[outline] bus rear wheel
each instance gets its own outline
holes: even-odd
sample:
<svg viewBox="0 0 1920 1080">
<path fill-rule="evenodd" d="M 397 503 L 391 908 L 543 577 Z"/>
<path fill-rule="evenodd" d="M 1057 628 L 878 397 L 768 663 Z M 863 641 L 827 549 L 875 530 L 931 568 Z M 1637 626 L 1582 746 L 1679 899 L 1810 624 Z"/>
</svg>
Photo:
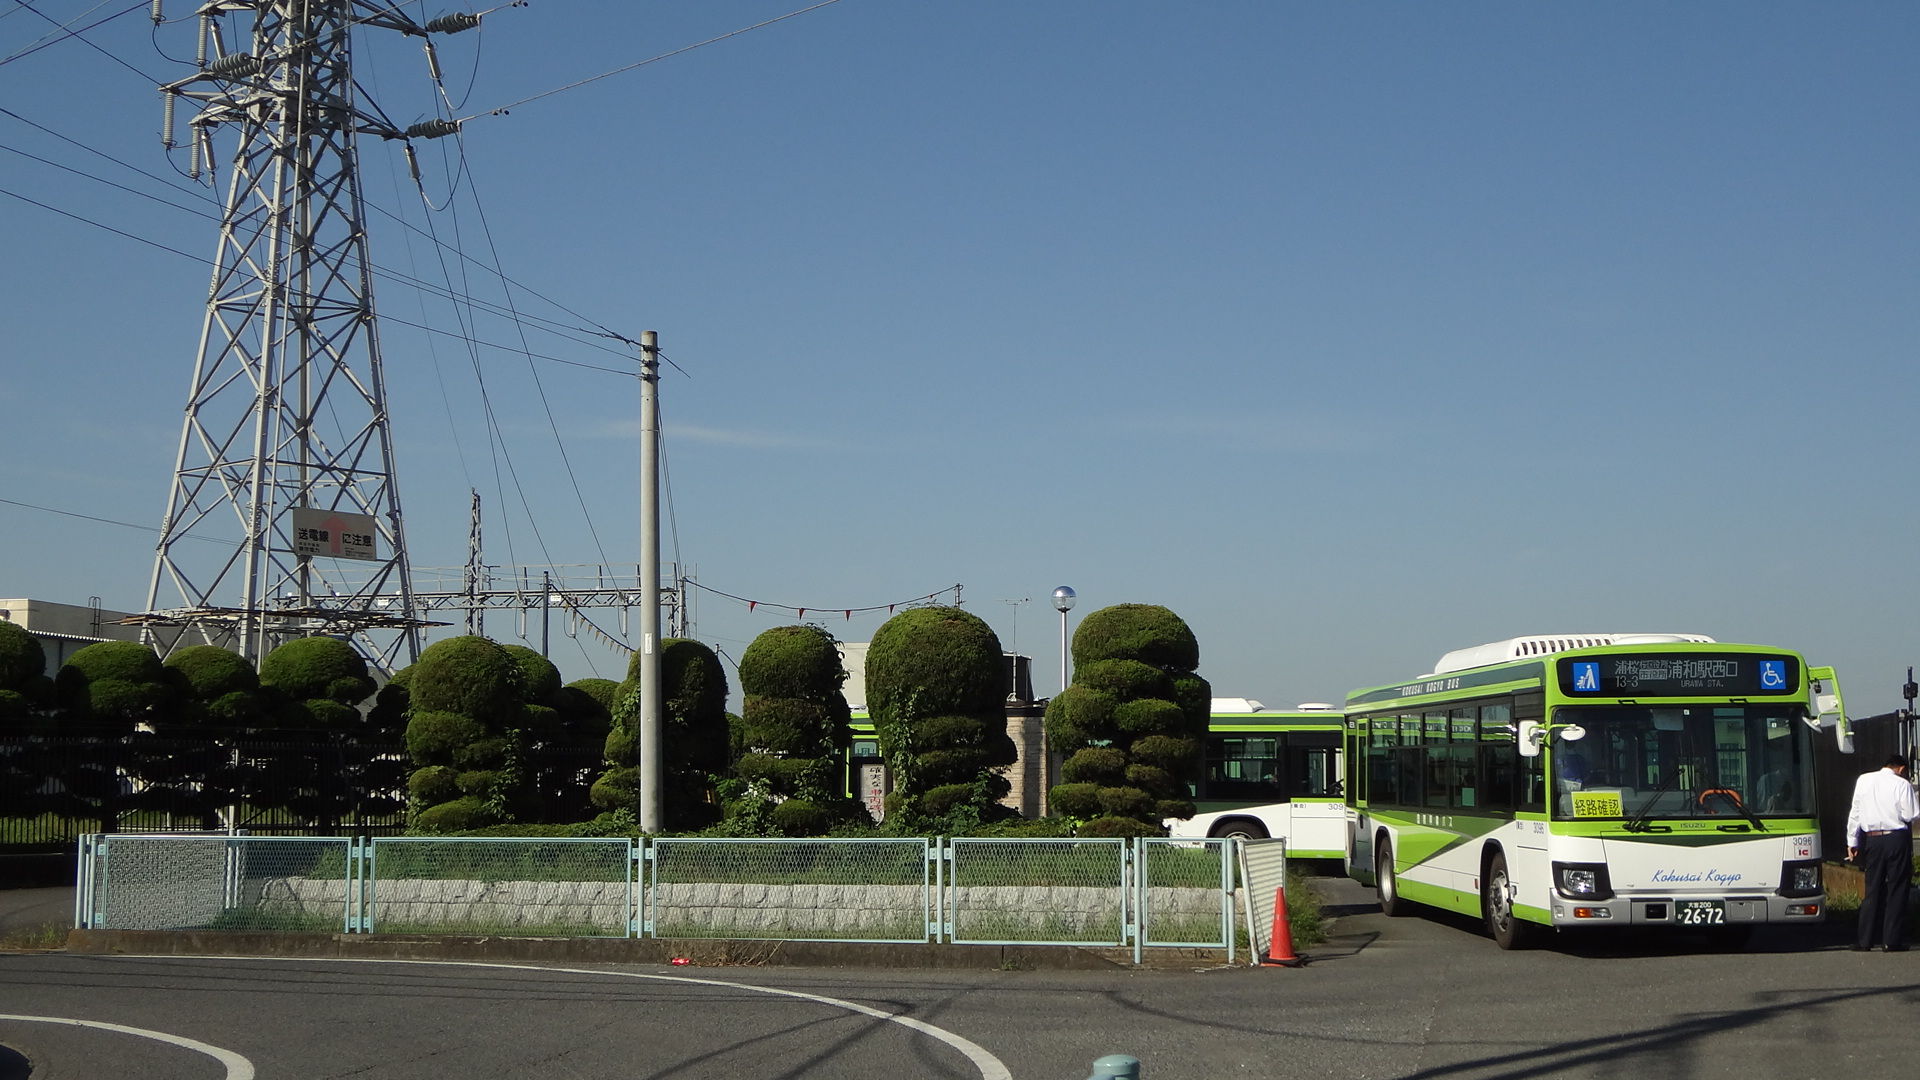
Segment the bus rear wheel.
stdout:
<svg viewBox="0 0 1920 1080">
<path fill-rule="evenodd" d="M 1483 878 L 1483 916 L 1488 933 L 1502 950 L 1526 949 L 1534 939 L 1535 925 L 1519 918 L 1513 908 L 1512 896 L 1513 889 L 1504 854 L 1497 852 L 1492 855 Z"/>
<path fill-rule="evenodd" d="M 1215 826 L 1209 835 L 1214 838 L 1227 838 L 1243 840 L 1268 838 L 1269 833 L 1257 823 L 1244 819 L 1234 819 Z"/>
<path fill-rule="evenodd" d="M 1391 843 L 1383 836 L 1376 846 L 1375 868 L 1377 892 L 1382 913 L 1390 917 L 1403 917 L 1411 914 L 1411 906 L 1398 892 Z"/>
</svg>

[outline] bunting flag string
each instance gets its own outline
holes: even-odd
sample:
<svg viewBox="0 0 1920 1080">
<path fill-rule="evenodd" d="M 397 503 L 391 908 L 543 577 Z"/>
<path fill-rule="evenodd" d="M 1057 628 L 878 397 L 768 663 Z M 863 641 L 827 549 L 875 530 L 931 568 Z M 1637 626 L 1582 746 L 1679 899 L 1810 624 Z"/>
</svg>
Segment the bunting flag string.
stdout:
<svg viewBox="0 0 1920 1080">
<path fill-rule="evenodd" d="M 925 606 L 941 602 L 950 594 L 953 606 L 960 606 L 963 587 L 960 583 L 915 599 L 863 606 L 844 606 L 840 607 L 813 605 L 801 606 L 759 600 L 736 595 L 706 586 L 690 579 L 683 579 L 682 584 L 709 594 L 744 604 L 749 612 L 758 612 L 764 609 L 773 613 L 791 613 L 795 619 L 804 619 L 808 611 L 816 612 L 841 610 L 844 620 L 850 621 L 855 614 L 865 614 L 883 611 L 890 616 L 902 608 Z"/>
</svg>

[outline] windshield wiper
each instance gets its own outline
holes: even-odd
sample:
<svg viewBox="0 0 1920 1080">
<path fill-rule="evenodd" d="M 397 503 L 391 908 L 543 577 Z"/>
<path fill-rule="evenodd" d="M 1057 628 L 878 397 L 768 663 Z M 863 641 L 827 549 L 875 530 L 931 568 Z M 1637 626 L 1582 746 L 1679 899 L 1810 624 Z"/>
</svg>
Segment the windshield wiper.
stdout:
<svg viewBox="0 0 1920 1080">
<path fill-rule="evenodd" d="M 1671 791 L 1678 781 L 1682 766 L 1677 766 L 1647 798 L 1637 813 L 1623 824 L 1623 830 L 1630 832 L 1649 832 L 1656 831 L 1656 827 L 1650 824 L 1651 811 L 1661 797 Z M 1659 831 L 1671 831 L 1666 827 L 1657 827 Z"/>
<path fill-rule="evenodd" d="M 1717 795 L 1724 801 L 1732 804 L 1735 809 L 1750 822 L 1755 830 L 1764 832 L 1768 831 L 1761 819 L 1749 809 L 1733 790 L 1724 788 L 1715 788 L 1703 793 L 1701 797 L 1701 804 L 1703 809 L 1708 796 Z M 1738 831 L 1738 826 L 1732 826 L 1732 831 Z"/>
</svg>

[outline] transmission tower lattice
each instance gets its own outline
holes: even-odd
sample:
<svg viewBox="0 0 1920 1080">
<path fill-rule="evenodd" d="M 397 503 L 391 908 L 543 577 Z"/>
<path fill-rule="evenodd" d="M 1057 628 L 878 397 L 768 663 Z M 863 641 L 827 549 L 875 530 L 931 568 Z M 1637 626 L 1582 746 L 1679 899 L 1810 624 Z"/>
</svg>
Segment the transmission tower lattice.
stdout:
<svg viewBox="0 0 1920 1080">
<path fill-rule="evenodd" d="M 353 0 L 210 0 L 198 8 L 198 72 L 164 87 L 166 145 L 172 150 L 176 103 L 189 102 L 192 176 L 211 166 L 215 135 L 224 129 L 236 136 L 205 318 L 143 622 L 152 641 L 157 627 L 178 627 L 169 644 L 220 643 L 256 660 L 283 638 L 323 632 L 352 636 L 383 667 L 418 656 L 420 627 L 412 590 L 376 321 L 355 139 L 362 133 L 390 139 L 449 131 L 407 132 L 357 103 L 349 50 L 354 30 L 368 26 L 420 37 L 477 25 L 477 16 L 447 16 L 419 25 L 384 2 Z M 350 580 L 338 570 L 351 559 L 357 563 Z"/>
</svg>

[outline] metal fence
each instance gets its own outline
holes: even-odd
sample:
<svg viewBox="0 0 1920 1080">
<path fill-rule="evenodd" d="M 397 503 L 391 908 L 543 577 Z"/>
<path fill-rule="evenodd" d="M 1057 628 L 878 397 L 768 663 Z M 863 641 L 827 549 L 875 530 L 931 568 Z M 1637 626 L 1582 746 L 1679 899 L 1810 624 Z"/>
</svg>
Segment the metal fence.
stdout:
<svg viewBox="0 0 1920 1080">
<path fill-rule="evenodd" d="M 691 839 L 297 838 L 215 835 L 94 834 L 81 839 L 75 922 L 81 928 L 516 936 L 690 938 L 1123 947 L 1207 947 L 1236 950 L 1234 841 L 1223 839 Z"/>
</svg>

